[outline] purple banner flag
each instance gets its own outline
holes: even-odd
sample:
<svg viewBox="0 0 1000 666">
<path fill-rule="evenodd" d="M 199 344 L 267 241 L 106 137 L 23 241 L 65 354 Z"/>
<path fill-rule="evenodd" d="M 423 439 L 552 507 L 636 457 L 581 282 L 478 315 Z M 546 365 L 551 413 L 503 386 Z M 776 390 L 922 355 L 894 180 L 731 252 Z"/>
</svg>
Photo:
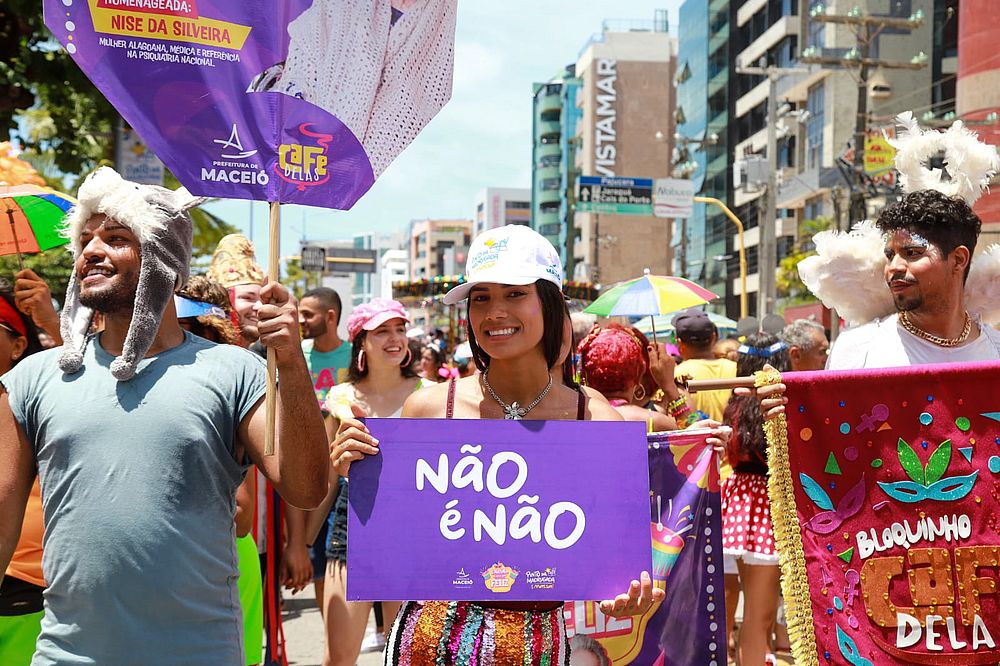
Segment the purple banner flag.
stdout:
<svg viewBox="0 0 1000 666">
<path fill-rule="evenodd" d="M 567 635 L 585 634 L 596 640 L 588 650 L 603 653 L 606 663 L 616 666 L 628 664 L 663 666 L 724 666 L 727 662 L 724 589 L 721 531 L 721 507 L 718 466 L 715 455 L 705 440 L 710 430 L 650 434 L 648 455 L 650 484 L 649 529 L 652 544 L 654 584 L 666 591 L 666 598 L 642 616 L 618 620 L 604 616 L 593 602 L 567 603 L 566 608 Z"/>
<path fill-rule="evenodd" d="M 196 195 L 295 203 L 342 209 L 350 208 L 451 97 L 456 0 L 43 0 L 46 25 L 108 100 L 186 187 Z"/>
<path fill-rule="evenodd" d="M 643 423 L 630 422 L 368 419 L 365 423 L 380 442 L 381 453 L 353 464 L 350 473 L 348 561 L 348 598 L 354 600 L 553 600 L 610 598 L 625 591 L 629 582 L 650 569 L 647 457 Z"/>
</svg>

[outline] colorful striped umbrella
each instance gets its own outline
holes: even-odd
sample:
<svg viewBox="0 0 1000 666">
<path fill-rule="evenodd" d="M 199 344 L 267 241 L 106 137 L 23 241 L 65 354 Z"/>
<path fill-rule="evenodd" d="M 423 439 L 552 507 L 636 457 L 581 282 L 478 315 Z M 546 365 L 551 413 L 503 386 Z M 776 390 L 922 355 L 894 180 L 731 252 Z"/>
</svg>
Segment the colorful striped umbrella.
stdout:
<svg viewBox="0 0 1000 666">
<path fill-rule="evenodd" d="M 686 279 L 673 276 L 660 276 L 650 275 L 647 268 L 642 277 L 620 283 L 603 294 L 583 311 L 602 316 L 647 316 L 651 317 L 671 313 L 704 304 L 717 297 L 717 295 Z"/>
<path fill-rule="evenodd" d="M 73 198 L 51 189 L 32 185 L 21 185 L 10 187 L 0 187 L 0 215 L 6 214 L 8 224 L 0 224 L 0 255 L 17 254 L 20 268 L 23 253 L 36 253 L 66 244 L 67 240 L 59 231 L 64 216 L 76 202 Z"/>
</svg>

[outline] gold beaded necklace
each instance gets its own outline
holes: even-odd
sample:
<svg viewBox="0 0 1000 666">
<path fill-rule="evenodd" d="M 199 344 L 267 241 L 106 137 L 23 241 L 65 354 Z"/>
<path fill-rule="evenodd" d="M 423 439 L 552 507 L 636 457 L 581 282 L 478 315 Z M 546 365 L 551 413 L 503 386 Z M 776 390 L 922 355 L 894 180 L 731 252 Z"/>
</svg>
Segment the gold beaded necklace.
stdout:
<svg viewBox="0 0 1000 666">
<path fill-rule="evenodd" d="M 962 344 L 967 340 L 971 330 L 971 318 L 967 311 L 965 314 L 965 321 L 963 329 L 960 335 L 955 338 L 946 338 L 934 335 L 918 327 L 910 321 L 908 311 L 899 312 L 899 322 L 905 330 L 915 336 L 928 341 L 936 345 L 944 347 L 954 347 Z"/>
</svg>

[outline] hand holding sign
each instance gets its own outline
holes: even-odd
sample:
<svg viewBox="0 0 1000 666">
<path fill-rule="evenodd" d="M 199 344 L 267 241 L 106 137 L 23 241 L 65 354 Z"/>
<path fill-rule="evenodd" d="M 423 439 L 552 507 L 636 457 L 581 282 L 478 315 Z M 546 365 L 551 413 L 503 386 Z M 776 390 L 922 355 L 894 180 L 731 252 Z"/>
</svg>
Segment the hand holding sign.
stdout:
<svg viewBox="0 0 1000 666">
<path fill-rule="evenodd" d="M 339 466 L 350 465 L 348 599 L 385 599 L 545 601 L 610 597 L 605 606 L 621 616 L 644 612 L 658 598 L 646 574 L 621 596 L 622 584 L 650 566 L 647 463 L 644 424 L 619 422 L 438 420 L 434 419 L 369 419 L 366 424 L 345 421 L 332 447 Z M 604 442 L 616 441 L 616 455 L 607 457 Z M 420 554 L 420 575 L 413 575 L 413 554 Z M 565 460 L 573 459 L 574 475 L 563 474 Z M 594 553 L 600 553 L 601 566 L 594 568 Z M 408 544 L 404 550 L 393 546 L 395 542 Z"/>
<path fill-rule="evenodd" d="M 366 417 L 364 412 L 357 404 L 351 403 L 352 419 L 345 414 L 333 414 L 339 421 L 337 433 L 330 445 L 330 457 L 336 472 L 343 477 L 348 477 L 352 462 L 361 460 L 367 455 L 375 455 L 379 453 L 379 440 L 372 436 L 363 422 L 357 419 Z"/>
<path fill-rule="evenodd" d="M 615 599 L 602 601 L 600 605 L 601 612 L 616 619 L 625 617 L 645 614 L 654 604 L 663 601 L 666 592 L 660 588 L 654 588 L 652 580 L 648 572 L 643 571 L 639 580 L 632 580 L 628 592 L 618 595 Z"/>
</svg>

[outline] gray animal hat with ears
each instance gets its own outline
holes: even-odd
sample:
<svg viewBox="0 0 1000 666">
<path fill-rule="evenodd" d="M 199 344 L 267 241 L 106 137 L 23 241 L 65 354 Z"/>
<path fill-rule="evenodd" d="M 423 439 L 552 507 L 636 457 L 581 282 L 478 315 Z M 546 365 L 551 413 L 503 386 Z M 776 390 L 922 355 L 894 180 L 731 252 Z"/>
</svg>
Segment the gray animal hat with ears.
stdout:
<svg viewBox="0 0 1000 666">
<path fill-rule="evenodd" d="M 138 184 L 125 180 L 111 168 L 103 167 L 89 175 L 79 190 L 78 203 L 66 216 L 64 233 L 71 242 L 75 260 L 83 250 L 80 238 L 84 226 L 93 215 L 102 214 L 129 228 L 139 240 L 141 263 L 133 313 L 121 354 L 111 364 L 112 376 L 121 381 L 130 381 L 155 338 L 164 312 L 173 295 L 187 280 L 192 248 L 192 220 L 187 211 L 204 200 L 191 195 L 183 188 L 173 191 L 157 186 Z M 67 373 L 75 373 L 81 368 L 94 310 L 80 304 L 78 278 L 74 269 L 68 285 L 66 300 L 61 316 L 61 329 L 64 345 L 59 361 L 60 368 Z"/>
</svg>

